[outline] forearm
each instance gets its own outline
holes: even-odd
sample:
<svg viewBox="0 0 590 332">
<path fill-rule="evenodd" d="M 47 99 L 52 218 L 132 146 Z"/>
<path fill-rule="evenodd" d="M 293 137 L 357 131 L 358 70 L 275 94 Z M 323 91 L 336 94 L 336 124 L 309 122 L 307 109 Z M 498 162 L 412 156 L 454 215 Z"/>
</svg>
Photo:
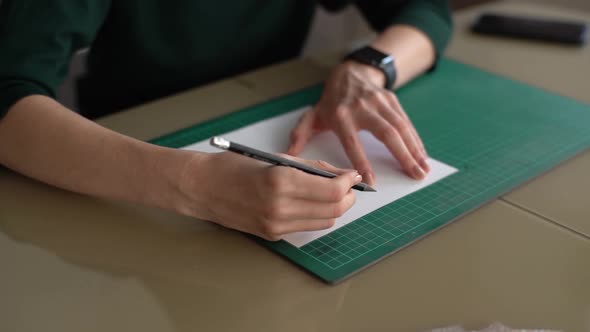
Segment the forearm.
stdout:
<svg viewBox="0 0 590 332">
<path fill-rule="evenodd" d="M 382 52 L 393 55 L 396 60 L 397 80 L 396 78 L 395 88 L 402 86 L 417 76 L 425 72 L 433 65 L 436 55 L 436 51 L 434 45 L 426 34 L 416 28 L 406 25 L 394 25 L 383 31 L 371 45 Z"/>
<path fill-rule="evenodd" d="M 0 163 L 20 173 L 61 188 L 72 191 L 107 198 L 131 201 L 176 210 L 177 189 L 174 181 L 182 172 L 187 160 L 195 157 L 193 153 L 154 146 L 114 132 L 83 118 L 51 99 L 43 96 L 29 96 L 17 102 L 0 122 Z"/>
</svg>

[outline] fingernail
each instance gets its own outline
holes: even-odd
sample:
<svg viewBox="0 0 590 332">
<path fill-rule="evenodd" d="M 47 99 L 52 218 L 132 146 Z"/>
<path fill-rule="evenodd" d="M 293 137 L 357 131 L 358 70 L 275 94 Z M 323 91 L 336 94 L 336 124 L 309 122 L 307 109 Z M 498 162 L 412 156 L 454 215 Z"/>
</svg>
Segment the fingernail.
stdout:
<svg viewBox="0 0 590 332">
<path fill-rule="evenodd" d="M 354 178 L 354 183 L 357 184 L 361 182 L 362 180 L 362 176 L 359 174 L 357 174 Z"/>
<path fill-rule="evenodd" d="M 425 159 L 421 159 L 419 162 L 420 166 L 424 171 L 428 172 L 430 171 L 430 167 L 426 161 Z"/>
<path fill-rule="evenodd" d="M 422 168 L 420 168 L 417 164 L 413 169 L 413 173 L 415 178 L 421 180 L 419 179 L 423 179 L 426 175 L 426 174 Z"/>
</svg>

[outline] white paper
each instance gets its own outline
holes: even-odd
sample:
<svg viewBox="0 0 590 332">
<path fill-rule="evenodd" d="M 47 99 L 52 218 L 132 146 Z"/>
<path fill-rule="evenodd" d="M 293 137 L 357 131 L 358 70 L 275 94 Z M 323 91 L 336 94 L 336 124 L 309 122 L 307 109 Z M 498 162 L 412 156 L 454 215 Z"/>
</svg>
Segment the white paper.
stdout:
<svg viewBox="0 0 590 332">
<path fill-rule="evenodd" d="M 300 247 L 333 231 L 383 206 L 436 182 L 456 172 L 455 168 L 433 159 L 428 160 L 431 170 L 426 179 L 419 181 L 410 178 L 402 172 L 400 166 L 383 144 L 374 138 L 370 133 L 364 131 L 359 133 L 361 139 L 376 176 L 376 192 L 356 192 L 357 200 L 354 206 L 341 217 L 337 219 L 335 225 L 329 229 L 318 231 L 292 233 L 283 238 L 296 247 Z M 271 152 L 285 152 L 289 144 L 289 133 L 296 124 L 299 118 L 309 107 L 305 108 L 247 126 L 238 130 L 220 135 L 225 138 L 260 150 Z M 320 159 L 342 168 L 353 168 L 350 163 L 337 137 L 331 131 L 317 135 L 308 143 L 300 157 L 308 159 Z M 184 147 L 186 149 L 207 152 L 220 152 L 217 148 L 210 146 L 207 140 Z"/>
<path fill-rule="evenodd" d="M 540 329 L 514 329 L 506 326 L 501 323 L 497 322 L 479 331 L 480 332 L 561 332 L 556 330 Z M 428 331 L 431 332 L 478 332 L 474 330 L 467 330 L 460 326 L 449 326 L 451 327 L 439 328 Z"/>
</svg>

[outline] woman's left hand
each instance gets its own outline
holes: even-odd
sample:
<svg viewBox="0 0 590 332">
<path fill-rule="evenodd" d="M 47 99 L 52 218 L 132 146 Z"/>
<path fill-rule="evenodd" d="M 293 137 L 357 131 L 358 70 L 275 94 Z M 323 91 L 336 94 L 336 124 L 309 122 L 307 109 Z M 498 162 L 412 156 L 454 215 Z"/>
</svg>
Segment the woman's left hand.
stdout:
<svg viewBox="0 0 590 332">
<path fill-rule="evenodd" d="M 390 152 L 399 162 L 404 171 L 411 177 L 417 179 L 423 179 L 430 170 L 429 166 L 426 161 L 428 157 L 423 144 L 417 132 L 409 118 L 406 114 L 394 93 L 383 88 L 385 79 L 384 74 L 376 68 L 352 61 L 345 61 L 336 67 L 326 83 L 323 95 L 317 105 L 311 110 L 305 113 L 291 133 L 291 142 L 288 153 L 294 155 L 301 153 L 306 143 L 314 134 L 326 130 L 333 130 L 339 138 L 352 164 L 369 184 L 375 184 L 375 175 L 357 133 L 361 130 L 368 130 L 387 147 Z"/>
</svg>

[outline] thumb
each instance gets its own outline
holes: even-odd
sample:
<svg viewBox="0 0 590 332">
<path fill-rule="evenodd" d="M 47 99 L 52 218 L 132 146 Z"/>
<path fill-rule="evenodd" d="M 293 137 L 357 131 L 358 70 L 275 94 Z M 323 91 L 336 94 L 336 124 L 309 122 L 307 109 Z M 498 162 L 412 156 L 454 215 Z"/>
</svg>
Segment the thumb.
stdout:
<svg viewBox="0 0 590 332">
<path fill-rule="evenodd" d="M 287 153 L 294 156 L 300 154 L 308 140 L 313 136 L 314 132 L 314 123 L 316 118 L 314 110 L 311 110 L 304 113 L 300 119 L 298 123 L 292 131 L 290 137 L 290 145 Z"/>
</svg>

